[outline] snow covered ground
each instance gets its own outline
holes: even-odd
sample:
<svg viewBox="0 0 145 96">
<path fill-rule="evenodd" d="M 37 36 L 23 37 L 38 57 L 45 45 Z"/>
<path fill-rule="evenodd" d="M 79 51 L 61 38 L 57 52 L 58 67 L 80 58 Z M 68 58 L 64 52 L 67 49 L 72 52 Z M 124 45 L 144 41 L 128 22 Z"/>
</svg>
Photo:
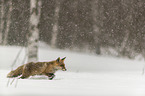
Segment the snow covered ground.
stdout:
<svg viewBox="0 0 145 96">
<path fill-rule="evenodd" d="M 67 57 L 65 63 L 66 63 L 66 67 L 68 71 L 64 72 L 60 71 L 56 72 L 56 77 L 52 80 L 48 80 L 47 77 L 43 76 L 35 76 L 31 77 L 28 79 L 15 79 L 13 83 L 7 87 L 7 83 L 8 79 L 6 77 L 7 73 L 11 70 L 11 65 L 20 49 L 20 47 L 8 47 L 0 46 L 0 58 L 1 56 L 0 63 L 0 96 L 145 96 L 145 75 L 142 75 L 142 69 L 144 65 L 144 61 L 139 61 L 123 59 L 114 58 L 97 56 L 92 54 L 86 54 L 74 52 L 67 51 L 56 49 L 52 49 L 48 47 L 41 47 L 39 51 L 39 61 L 50 61 L 55 59 L 58 57 Z M 21 63 L 23 59 L 25 51 L 23 49 L 23 51 L 19 58 L 14 67 L 14 69 L 18 67 Z M 11 83 L 13 79 L 10 79 L 10 83 Z"/>
</svg>

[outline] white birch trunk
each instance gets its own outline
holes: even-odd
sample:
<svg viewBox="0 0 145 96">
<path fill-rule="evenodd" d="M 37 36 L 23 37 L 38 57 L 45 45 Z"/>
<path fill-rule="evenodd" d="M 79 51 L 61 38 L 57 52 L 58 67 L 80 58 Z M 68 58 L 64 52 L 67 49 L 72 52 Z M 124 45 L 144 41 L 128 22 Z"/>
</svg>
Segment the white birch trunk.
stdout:
<svg viewBox="0 0 145 96">
<path fill-rule="evenodd" d="M 57 39 L 58 31 L 58 21 L 59 17 L 60 5 L 60 1 L 58 0 L 56 0 L 56 5 L 55 3 L 56 8 L 55 6 L 54 20 L 52 32 L 51 46 L 51 47 L 55 48 L 56 46 Z"/>
<path fill-rule="evenodd" d="M 6 27 L 4 34 L 3 46 L 4 45 L 6 45 L 8 40 L 8 34 L 10 27 L 11 20 L 12 8 L 12 0 L 9 0 L 8 3 L 9 3 L 9 7 L 7 16 Z"/>
<path fill-rule="evenodd" d="M 41 11 L 41 0 L 30 0 L 30 25 L 28 37 L 28 48 L 27 53 L 28 51 L 27 55 L 28 53 L 28 62 L 37 61 L 38 59 L 38 55 L 37 57 L 38 52 L 38 48 L 39 34 L 38 25 L 40 17 Z"/>
<path fill-rule="evenodd" d="M 0 44 L 2 44 L 3 38 L 3 32 L 2 34 L 4 23 L 4 0 L 1 0 L 0 3 L 1 3 L 0 8 Z"/>
</svg>

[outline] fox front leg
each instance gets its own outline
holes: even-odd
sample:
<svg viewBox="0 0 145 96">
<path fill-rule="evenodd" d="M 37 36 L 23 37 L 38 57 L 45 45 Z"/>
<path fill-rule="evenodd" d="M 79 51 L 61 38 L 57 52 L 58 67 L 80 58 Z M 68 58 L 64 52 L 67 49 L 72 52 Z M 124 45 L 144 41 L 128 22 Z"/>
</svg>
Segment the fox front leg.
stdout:
<svg viewBox="0 0 145 96">
<path fill-rule="evenodd" d="M 51 80 L 55 77 L 54 73 L 49 73 L 45 74 L 49 77 L 49 80 Z"/>
</svg>

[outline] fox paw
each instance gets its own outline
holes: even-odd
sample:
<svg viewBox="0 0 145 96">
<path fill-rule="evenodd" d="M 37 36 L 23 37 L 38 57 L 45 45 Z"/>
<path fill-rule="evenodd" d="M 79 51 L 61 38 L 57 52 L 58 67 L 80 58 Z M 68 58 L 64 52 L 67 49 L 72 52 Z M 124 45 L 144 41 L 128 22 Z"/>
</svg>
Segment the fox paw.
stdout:
<svg viewBox="0 0 145 96">
<path fill-rule="evenodd" d="M 49 77 L 49 80 L 52 80 L 55 76 L 56 75 L 51 75 L 53 76 Z"/>
</svg>

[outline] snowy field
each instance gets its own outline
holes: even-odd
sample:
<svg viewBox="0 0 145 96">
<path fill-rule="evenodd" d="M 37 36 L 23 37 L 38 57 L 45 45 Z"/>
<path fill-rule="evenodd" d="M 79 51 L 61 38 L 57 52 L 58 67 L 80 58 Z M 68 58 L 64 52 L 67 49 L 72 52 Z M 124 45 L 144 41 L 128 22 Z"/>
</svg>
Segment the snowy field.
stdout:
<svg viewBox="0 0 145 96">
<path fill-rule="evenodd" d="M 49 79 L 45 76 L 35 76 L 31 77 L 28 79 L 15 79 L 13 83 L 7 87 L 7 83 L 8 79 L 6 77 L 7 73 L 11 70 L 11 65 L 15 58 L 18 52 L 21 48 L 19 47 L 6 47 L 0 46 L 0 57 L 1 55 L 0 64 L 0 96 L 145 96 L 145 75 L 142 75 L 142 70 L 145 62 L 141 61 L 130 60 L 124 59 L 112 58 L 104 56 L 99 56 L 101 57 L 91 54 L 86 54 L 74 52 L 67 51 L 56 49 L 52 49 L 48 47 L 40 47 L 39 54 L 39 61 L 50 61 L 55 59 L 58 57 L 67 57 L 65 61 L 67 70 L 69 70 L 65 72 L 61 71 L 56 72 L 56 77 L 52 80 L 47 80 Z M 24 54 L 25 52 L 24 49 L 14 67 L 14 69 L 18 67 L 21 63 L 23 60 Z M 13 79 L 10 79 L 10 83 L 11 83 Z"/>
</svg>

